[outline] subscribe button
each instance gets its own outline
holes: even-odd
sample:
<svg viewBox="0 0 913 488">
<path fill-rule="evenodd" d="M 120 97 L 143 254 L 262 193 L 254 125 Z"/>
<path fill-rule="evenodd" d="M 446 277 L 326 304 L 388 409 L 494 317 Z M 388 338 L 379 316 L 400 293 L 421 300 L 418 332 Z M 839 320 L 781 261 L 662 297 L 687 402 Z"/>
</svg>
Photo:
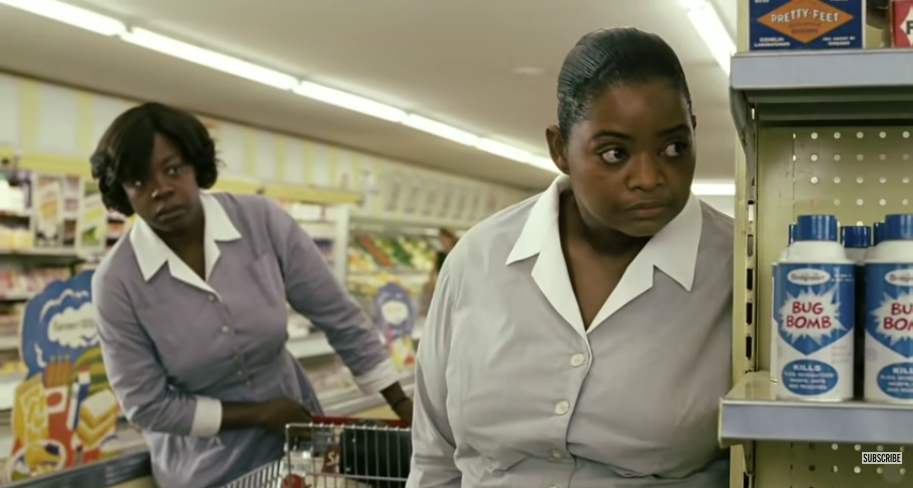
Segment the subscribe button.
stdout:
<svg viewBox="0 0 913 488">
<path fill-rule="evenodd" d="M 902 464 L 902 452 L 862 452 L 862 464 L 891 465 L 898 465 Z"/>
</svg>

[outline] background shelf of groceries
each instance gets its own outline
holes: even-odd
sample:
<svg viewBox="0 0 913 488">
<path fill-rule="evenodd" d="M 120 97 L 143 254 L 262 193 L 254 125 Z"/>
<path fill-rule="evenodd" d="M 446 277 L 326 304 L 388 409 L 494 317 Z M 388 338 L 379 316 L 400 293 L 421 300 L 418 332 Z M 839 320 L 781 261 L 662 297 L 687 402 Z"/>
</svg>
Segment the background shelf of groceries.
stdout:
<svg viewBox="0 0 913 488">
<path fill-rule="evenodd" d="M 9 419 L 16 388 L 25 376 L 26 369 L 19 357 L 20 325 L 25 304 L 54 280 L 65 280 L 81 270 L 93 267 L 129 228 L 131 219 L 105 211 L 94 183 L 85 177 L 52 175 L 18 170 L 5 159 L 0 169 L 0 453 L 10 452 L 4 443 L 9 437 Z M 303 227 L 318 245 L 339 280 L 344 282 L 371 320 L 377 321 L 374 299 L 378 289 L 392 283 L 407 291 L 411 308 L 409 315 L 412 324 L 418 322 L 419 301 L 436 259 L 438 229 L 428 223 L 434 220 L 384 219 L 370 218 L 352 211 L 353 205 L 305 203 L 277 200 Z M 289 308 L 289 350 L 305 365 L 329 415 L 353 415 L 383 404 L 381 397 L 366 397 L 357 390 L 350 374 L 328 343 L 325 336 L 306 319 Z M 407 343 L 406 349 L 390 350 L 403 372 L 405 388 L 410 391 L 413 344 Z M 454 225 L 455 219 L 443 219 L 458 231 L 470 225 Z"/>
</svg>

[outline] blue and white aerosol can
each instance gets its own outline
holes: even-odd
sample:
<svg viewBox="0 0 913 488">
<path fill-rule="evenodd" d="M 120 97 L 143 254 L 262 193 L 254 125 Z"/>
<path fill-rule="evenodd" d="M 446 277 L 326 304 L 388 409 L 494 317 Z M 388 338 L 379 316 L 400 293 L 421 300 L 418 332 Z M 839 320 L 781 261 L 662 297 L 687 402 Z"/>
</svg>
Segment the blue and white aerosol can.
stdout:
<svg viewBox="0 0 913 488">
<path fill-rule="evenodd" d="M 864 365 L 864 394 L 866 400 L 882 402 L 913 404 L 913 215 L 887 215 L 884 224 L 884 240 L 872 248 L 866 259 L 866 355 Z"/>
<path fill-rule="evenodd" d="M 779 376 L 776 390 L 777 398 L 817 401 L 841 401 L 853 398 L 854 309 L 854 263 L 848 258 L 839 240 L 837 219 L 830 215 L 804 215 L 797 219 L 796 240 L 790 245 L 786 257 L 778 263 L 777 277 L 779 293 L 776 304 L 778 348 L 777 355 L 777 371 Z"/>
<path fill-rule="evenodd" d="M 776 309 L 777 297 L 779 292 L 777 276 L 778 268 L 778 262 L 785 259 L 787 255 L 789 247 L 795 240 L 795 224 L 790 224 L 788 232 L 788 244 L 780 253 L 777 260 L 772 265 L 772 289 L 771 312 L 770 341 L 769 345 L 770 349 L 770 381 L 774 383 L 778 381 L 779 375 L 777 368 L 777 353 L 778 345 L 777 329 L 778 331 Z"/>
<path fill-rule="evenodd" d="M 872 228 L 868 226 L 857 225 L 841 227 L 841 240 L 848 258 L 854 262 L 855 296 L 854 348 L 854 398 L 860 398 L 864 396 L 864 383 L 863 368 L 865 353 L 865 326 L 866 314 L 864 305 L 866 293 L 865 282 L 865 259 L 872 242 Z"/>
</svg>

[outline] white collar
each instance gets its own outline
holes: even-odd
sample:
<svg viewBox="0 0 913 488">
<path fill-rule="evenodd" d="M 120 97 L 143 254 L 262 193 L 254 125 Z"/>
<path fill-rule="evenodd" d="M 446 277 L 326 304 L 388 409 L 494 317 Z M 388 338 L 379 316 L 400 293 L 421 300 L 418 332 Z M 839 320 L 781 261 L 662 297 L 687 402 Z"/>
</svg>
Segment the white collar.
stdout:
<svg viewBox="0 0 913 488">
<path fill-rule="evenodd" d="M 187 266 L 158 236 L 147 223 L 138 217 L 130 232 L 130 241 L 144 280 L 149 281 L 167 262 L 173 277 L 194 286 L 214 293 L 211 287 Z M 204 244 L 204 251 L 206 263 L 206 275 L 207 281 L 220 255 L 220 251 L 217 242 L 228 242 L 240 239 L 241 235 L 217 199 L 209 194 L 201 193 L 200 197 L 205 217 Z"/>
<path fill-rule="evenodd" d="M 691 194 L 682 211 L 647 243 L 632 263 L 592 325 L 598 325 L 625 304 L 651 287 L 653 283 L 653 267 L 657 268 L 681 285 L 685 290 L 690 291 L 693 285 L 702 228 L 702 209 L 698 198 Z M 529 213 L 525 224 L 507 259 L 507 266 L 534 256 L 540 256 L 533 270 L 533 275 L 543 292 L 566 320 L 583 330 L 582 323 L 567 273 L 559 236 L 558 223 L 560 192 L 568 185 L 568 177 L 560 174 L 534 204 Z"/>
</svg>

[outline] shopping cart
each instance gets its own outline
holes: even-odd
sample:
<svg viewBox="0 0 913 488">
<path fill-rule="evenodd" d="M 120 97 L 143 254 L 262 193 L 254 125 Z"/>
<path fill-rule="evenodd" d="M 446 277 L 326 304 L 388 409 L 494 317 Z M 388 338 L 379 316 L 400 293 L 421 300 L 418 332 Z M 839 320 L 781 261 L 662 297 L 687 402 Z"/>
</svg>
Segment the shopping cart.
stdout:
<svg viewBox="0 0 913 488">
<path fill-rule="evenodd" d="M 292 424 L 286 427 L 285 455 L 283 459 L 262 467 L 232 482 L 223 488 L 404 488 L 408 475 L 412 451 L 410 430 L 405 423 L 396 421 L 322 417 L 307 424 Z"/>
</svg>

